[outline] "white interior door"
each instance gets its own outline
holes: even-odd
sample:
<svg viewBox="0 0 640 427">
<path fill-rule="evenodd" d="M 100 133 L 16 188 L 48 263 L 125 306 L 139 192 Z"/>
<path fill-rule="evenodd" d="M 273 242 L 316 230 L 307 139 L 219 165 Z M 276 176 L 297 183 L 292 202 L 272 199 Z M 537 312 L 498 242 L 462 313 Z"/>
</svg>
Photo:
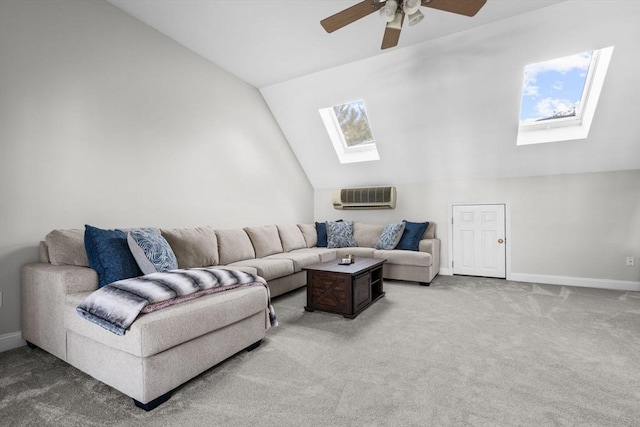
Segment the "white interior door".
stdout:
<svg viewBox="0 0 640 427">
<path fill-rule="evenodd" d="M 503 278 L 506 278 L 506 263 L 505 205 L 453 205 L 453 274 Z"/>
</svg>

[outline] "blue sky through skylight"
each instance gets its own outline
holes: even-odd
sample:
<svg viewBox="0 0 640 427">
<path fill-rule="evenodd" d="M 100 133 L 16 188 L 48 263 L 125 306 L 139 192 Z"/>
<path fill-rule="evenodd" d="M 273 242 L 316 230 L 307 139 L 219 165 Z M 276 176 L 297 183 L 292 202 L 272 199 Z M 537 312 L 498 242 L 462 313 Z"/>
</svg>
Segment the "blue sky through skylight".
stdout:
<svg viewBox="0 0 640 427">
<path fill-rule="evenodd" d="M 553 60 L 532 64 L 525 67 L 520 120 L 520 124 L 535 122 L 541 120 L 574 116 L 579 107 L 592 58 L 593 51 L 582 53 Z"/>
</svg>

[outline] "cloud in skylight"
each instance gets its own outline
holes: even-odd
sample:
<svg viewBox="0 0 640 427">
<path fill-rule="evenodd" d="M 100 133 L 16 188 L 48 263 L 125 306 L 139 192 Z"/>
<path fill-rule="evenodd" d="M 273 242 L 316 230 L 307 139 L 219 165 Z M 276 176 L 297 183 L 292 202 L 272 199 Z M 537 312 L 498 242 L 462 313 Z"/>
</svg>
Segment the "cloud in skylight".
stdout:
<svg viewBox="0 0 640 427">
<path fill-rule="evenodd" d="M 524 79 L 522 95 L 522 104 L 520 122 L 529 122 L 574 114 L 580 102 L 593 52 L 590 51 L 578 54 L 543 62 L 527 65 L 524 72 Z"/>
<path fill-rule="evenodd" d="M 575 111 L 576 104 L 569 100 L 563 99 L 550 98 L 546 98 L 537 102 L 536 107 L 536 112 L 539 117 L 550 117 L 559 112 L 568 112 Z"/>
</svg>

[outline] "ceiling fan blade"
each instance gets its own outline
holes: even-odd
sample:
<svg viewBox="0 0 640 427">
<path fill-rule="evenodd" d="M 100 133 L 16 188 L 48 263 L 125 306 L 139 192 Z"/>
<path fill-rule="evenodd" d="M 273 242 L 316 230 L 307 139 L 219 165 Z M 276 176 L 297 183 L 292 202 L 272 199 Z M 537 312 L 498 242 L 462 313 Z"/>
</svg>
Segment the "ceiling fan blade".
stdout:
<svg viewBox="0 0 640 427">
<path fill-rule="evenodd" d="M 381 49 L 385 49 L 389 48 L 394 47 L 398 44 L 400 36 L 402 26 L 404 19 L 405 15 L 403 11 L 399 20 L 397 19 L 387 24 L 385 30 L 383 38 L 382 43 Z"/>
<path fill-rule="evenodd" d="M 468 16 L 474 16 L 483 7 L 487 0 L 422 0 L 420 5 L 432 8 L 457 14 Z"/>
<path fill-rule="evenodd" d="M 329 17 L 322 20 L 321 24 L 326 31 L 330 33 L 341 28 L 378 10 L 386 3 L 385 1 L 367 0 L 361 2 Z"/>
</svg>

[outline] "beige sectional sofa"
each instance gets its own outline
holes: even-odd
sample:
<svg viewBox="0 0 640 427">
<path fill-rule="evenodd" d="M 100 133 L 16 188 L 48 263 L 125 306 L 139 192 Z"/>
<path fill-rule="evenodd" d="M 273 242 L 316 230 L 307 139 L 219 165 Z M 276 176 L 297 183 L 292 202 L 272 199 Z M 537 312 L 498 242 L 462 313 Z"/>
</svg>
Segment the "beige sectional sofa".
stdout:
<svg viewBox="0 0 640 427">
<path fill-rule="evenodd" d="M 24 339 L 33 347 L 39 347 L 133 398 L 137 406 L 148 410 L 167 400 L 174 388 L 240 351 L 257 347 L 269 329 L 268 292 L 263 286 L 243 287 L 202 297 L 157 311 L 139 316 L 123 336 L 116 335 L 79 316 L 75 309 L 85 297 L 98 288 L 98 275 L 89 265 L 84 245 L 84 230 L 53 230 L 40 245 L 40 262 L 23 266 L 22 279 L 22 330 Z M 346 255 L 385 259 L 384 278 L 411 281 L 427 284 L 438 274 L 440 243 L 435 236 L 435 224 L 430 224 L 419 244 L 419 251 L 391 250 L 376 250 L 375 245 L 385 225 L 354 223 L 353 234 L 359 247 L 339 248 L 318 247 L 315 224 L 289 224 L 215 230 L 210 227 L 160 229 L 175 255 L 179 269 L 215 266 L 257 274 L 267 280 L 272 298 L 307 284 L 304 267 Z"/>
</svg>

